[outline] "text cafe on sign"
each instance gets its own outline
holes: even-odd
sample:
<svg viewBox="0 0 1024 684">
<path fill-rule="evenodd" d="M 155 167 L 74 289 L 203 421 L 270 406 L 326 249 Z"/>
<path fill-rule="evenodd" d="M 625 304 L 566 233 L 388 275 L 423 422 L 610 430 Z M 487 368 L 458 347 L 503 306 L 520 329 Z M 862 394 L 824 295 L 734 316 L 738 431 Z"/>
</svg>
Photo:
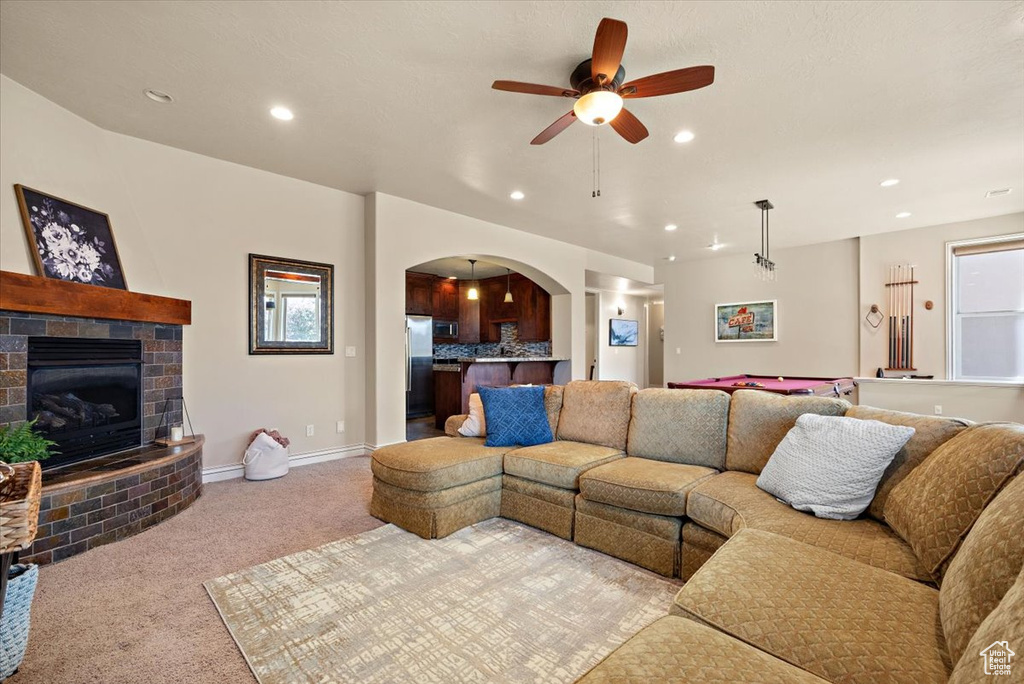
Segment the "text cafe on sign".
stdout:
<svg viewBox="0 0 1024 684">
<path fill-rule="evenodd" d="M 741 307 L 737 313 L 728 319 L 728 328 L 740 327 L 740 332 L 753 332 L 754 328 L 754 312 L 747 312 L 747 307 Z"/>
</svg>

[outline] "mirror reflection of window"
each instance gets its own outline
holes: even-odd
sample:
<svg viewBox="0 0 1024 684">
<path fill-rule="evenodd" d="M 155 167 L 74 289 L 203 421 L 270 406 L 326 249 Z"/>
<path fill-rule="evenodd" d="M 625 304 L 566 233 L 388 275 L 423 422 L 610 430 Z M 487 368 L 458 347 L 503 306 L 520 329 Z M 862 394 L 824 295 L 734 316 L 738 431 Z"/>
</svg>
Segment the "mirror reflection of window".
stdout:
<svg viewBox="0 0 1024 684">
<path fill-rule="evenodd" d="M 320 333 L 319 312 L 319 306 L 316 294 L 299 294 L 291 293 L 282 295 L 283 304 L 282 313 L 284 324 L 284 341 L 304 342 L 317 341 Z"/>
</svg>

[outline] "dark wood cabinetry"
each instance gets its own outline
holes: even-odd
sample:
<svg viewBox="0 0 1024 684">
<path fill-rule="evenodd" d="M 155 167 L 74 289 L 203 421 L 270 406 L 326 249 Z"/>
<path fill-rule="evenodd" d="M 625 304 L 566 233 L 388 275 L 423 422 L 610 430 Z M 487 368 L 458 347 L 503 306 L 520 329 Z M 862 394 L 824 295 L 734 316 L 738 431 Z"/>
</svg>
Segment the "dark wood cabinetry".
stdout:
<svg viewBox="0 0 1024 684">
<path fill-rule="evenodd" d="M 433 317 L 438 320 L 449 321 L 457 321 L 459 317 L 459 289 L 457 281 L 444 278 L 436 278 L 433 287 Z"/>
<path fill-rule="evenodd" d="M 406 271 L 406 315 L 422 315 L 429 316 L 433 315 L 433 286 L 436 276 Z"/>
<path fill-rule="evenodd" d="M 520 274 L 483 279 L 476 282 L 479 295 L 479 300 L 469 300 L 467 295 L 473 282 L 450 280 L 429 274 L 406 272 L 406 314 L 431 316 L 438 321 L 459 321 L 458 342 L 464 344 L 484 342 L 500 342 L 502 323 L 517 323 L 520 341 L 549 341 L 551 336 L 551 322 L 550 295 L 538 285 Z M 513 296 L 513 303 L 504 302 L 509 287 Z M 436 339 L 435 343 L 456 341 Z"/>
</svg>

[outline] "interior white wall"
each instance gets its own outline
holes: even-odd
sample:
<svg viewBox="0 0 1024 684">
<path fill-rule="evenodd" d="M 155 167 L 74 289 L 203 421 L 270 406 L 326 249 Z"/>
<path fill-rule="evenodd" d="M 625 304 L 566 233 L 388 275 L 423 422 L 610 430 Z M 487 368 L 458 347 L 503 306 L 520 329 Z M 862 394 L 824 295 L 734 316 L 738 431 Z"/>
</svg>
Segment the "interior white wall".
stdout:
<svg viewBox="0 0 1024 684">
<path fill-rule="evenodd" d="M 919 281 L 914 290 L 914 360 L 918 375 L 933 375 L 940 380 L 946 378 L 946 242 L 1024 232 L 1024 212 L 1006 215 L 862 237 L 860 244 L 860 375 L 873 376 L 877 368 L 887 366 L 888 341 L 886 321 L 875 330 L 864 319 L 872 304 L 878 304 L 884 314 L 888 314 L 887 290 L 884 286 L 890 265 L 915 264 L 915 279 Z M 924 308 L 929 299 L 935 304 L 930 311 Z"/>
<path fill-rule="evenodd" d="M 644 359 L 644 352 L 647 342 L 644 306 L 647 298 L 612 292 L 603 291 L 596 293 L 598 304 L 596 322 L 596 339 L 598 354 L 598 380 L 623 380 L 632 382 L 643 388 L 646 383 Z M 638 345 L 634 347 L 612 347 L 609 342 L 609 333 L 610 321 L 614 318 L 626 319 L 638 321 Z M 621 306 L 623 312 L 620 316 L 617 311 Z"/>
<path fill-rule="evenodd" d="M 666 264 L 657 268 L 657 281 L 664 283 L 665 344 L 664 381 L 671 382 L 744 373 L 776 375 L 851 376 L 858 372 L 858 243 L 853 239 L 773 251 L 773 257 L 780 267 L 776 282 L 764 282 L 756 278 L 751 258 L 745 254 Z M 715 304 L 777 299 L 778 342 L 714 342 Z"/>
<path fill-rule="evenodd" d="M 366 197 L 368 217 L 372 212 L 374 225 L 367 232 L 366 258 L 371 261 L 373 275 L 368 303 L 373 309 L 373 317 L 368 317 L 367 344 L 374 347 L 374 357 L 371 361 L 373 382 L 368 388 L 368 403 L 375 405 L 375 413 L 367 426 L 367 440 L 377 446 L 401 441 L 405 439 L 404 398 L 404 272 L 409 266 L 450 255 L 455 244 L 459 253 L 481 255 L 498 264 L 504 260 L 529 265 L 517 269 L 549 290 L 552 282 L 564 290 L 552 298 L 552 354 L 571 356 L 572 378 L 585 378 L 585 271 L 589 261 L 611 271 L 611 275 L 652 275 L 651 268 L 614 257 L 599 257 L 587 249 L 381 193 L 374 193 Z"/>
<path fill-rule="evenodd" d="M 3 133 L 0 162 L 0 269 L 34 274 L 12 186 L 21 183 L 108 213 L 130 290 L 192 300 L 193 324 L 184 328 L 184 394 L 196 432 L 205 432 L 204 465 L 208 467 L 238 463 L 252 429 L 273 426 L 292 439 L 292 454 L 335 449 L 364 443 L 364 337 L 363 197 L 102 130 L 5 77 L 0 77 L 0 127 Z M 336 283 L 335 355 L 317 356 L 249 356 L 248 351 L 248 256 L 250 252 L 334 263 Z M 357 358 L 345 358 L 344 346 L 356 346 Z M 346 433 L 335 433 L 337 420 L 345 420 Z M 306 438 L 305 425 L 314 424 L 315 436 Z"/>
</svg>

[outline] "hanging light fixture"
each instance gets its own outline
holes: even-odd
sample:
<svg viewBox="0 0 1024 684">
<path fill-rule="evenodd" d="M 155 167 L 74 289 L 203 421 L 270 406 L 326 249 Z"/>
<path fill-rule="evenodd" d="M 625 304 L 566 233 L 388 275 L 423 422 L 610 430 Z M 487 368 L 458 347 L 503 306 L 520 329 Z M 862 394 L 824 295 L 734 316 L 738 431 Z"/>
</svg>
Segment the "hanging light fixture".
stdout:
<svg viewBox="0 0 1024 684">
<path fill-rule="evenodd" d="M 511 273 L 510 269 L 507 269 L 507 290 L 504 299 L 504 303 L 513 303 L 513 298 L 512 294 L 510 290 L 510 273 Z"/>
<path fill-rule="evenodd" d="M 755 205 L 759 207 L 761 211 L 761 252 L 755 254 L 755 262 L 756 273 L 759 278 L 766 281 L 775 281 L 777 278 L 776 263 L 769 258 L 769 211 L 774 208 L 772 203 L 769 200 L 766 199 L 755 202 Z"/>
<path fill-rule="evenodd" d="M 471 265 L 471 286 L 467 294 L 467 300 L 479 300 L 479 295 L 478 290 L 476 286 L 477 284 L 475 280 L 475 267 L 476 259 L 470 259 L 468 260 Z"/>
</svg>

